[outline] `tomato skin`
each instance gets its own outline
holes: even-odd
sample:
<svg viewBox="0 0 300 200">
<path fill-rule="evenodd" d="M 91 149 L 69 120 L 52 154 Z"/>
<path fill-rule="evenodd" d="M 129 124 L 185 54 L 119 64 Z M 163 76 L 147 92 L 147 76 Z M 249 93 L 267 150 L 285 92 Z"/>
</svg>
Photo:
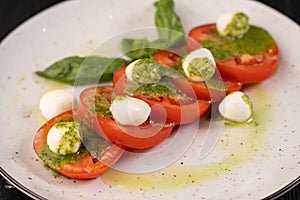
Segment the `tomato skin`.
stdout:
<svg viewBox="0 0 300 200">
<path fill-rule="evenodd" d="M 154 119 L 159 121 L 164 120 L 167 122 L 172 122 L 176 124 L 187 124 L 193 122 L 203 116 L 210 106 L 209 102 L 205 100 L 197 100 L 197 101 L 193 103 L 180 105 L 174 104 L 172 104 L 168 98 L 163 98 L 162 101 L 158 102 L 155 100 L 153 100 L 141 95 L 137 95 L 139 96 L 134 96 L 144 101 L 150 105 L 151 107 L 151 115 Z"/>
<path fill-rule="evenodd" d="M 116 70 L 113 75 L 113 92 L 118 95 L 124 95 L 125 93 L 124 91 L 128 85 L 126 78 L 125 72 L 127 65 Z"/>
<path fill-rule="evenodd" d="M 266 79 L 272 76 L 275 72 L 278 61 L 278 48 L 275 42 L 272 48 L 264 52 L 260 53 L 256 55 L 243 55 L 239 57 L 235 57 L 233 56 L 224 61 L 219 60 L 215 58 L 216 64 L 219 71 L 223 78 L 233 81 L 244 83 L 246 84 L 251 83 L 257 83 Z M 204 39 L 208 37 L 213 37 L 218 41 L 218 37 L 212 35 L 213 30 L 216 28 L 216 23 L 211 24 L 201 25 L 193 28 L 188 34 L 189 38 L 187 41 L 187 50 L 192 51 L 202 46 L 200 40 Z"/>
<path fill-rule="evenodd" d="M 105 151 L 102 156 L 100 160 L 96 160 L 88 153 L 84 154 L 75 161 L 71 161 L 65 162 L 60 166 L 56 168 L 51 168 L 56 172 L 67 177 L 75 179 L 92 179 L 98 177 L 108 170 L 122 155 L 125 149 L 119 147 L 115 145 L 110 145 Z M 71 109 L 51 119 L 39 128 L 34 138 L 33 145 L 35 151 L 38 155 L 42 148 L 46 143 L 48 133 L 51 127 L 55 124 L 62 121 L 69 121 L 73 120 L 73 113 Z"/>
<path fill-rule="evenodd" d="M 97 87 L 91 87 L 84 90 L 80 95 L 80 101 L 78 104 L 77 114 L 78 118 L 82 119 L 87 123 L 100 135 L 110 141 L 116 144 L 132 148 L 139 149 L 143 149 L 152 147 L 158 144 L 168 137 L 174 128 L 174 124 L 151 124 L 149 121 L 142 125 L 138 126 L 121 125 L 115 122 L 115 120 L 111 117 L 104 117 L 96 114 L 96 115 L 88 111 L 89 105 L 84 103 L 84 99 L 92 95 L 106 95 L 110 98 L 114 89 L 110 86 L 99 86 L 104 89 L 103 93 L 99 93 L 95 92 Z"/>
<path fill-rule="evenodd" d="M 236 60 L 233 58 L 228 59 L 224 62 L 216 60 L 216 66 L 217 64 L 219 70 L 223 77 L 233 81 L 237 81 L 241 82 L 245 84 L 252 83 L 257 83 L 262 81 L 270 77 L 274 74 L 275 71 L 277 66 L 277 53 L 275 53 L 276 55 L 270 55 L 274 53 L 267 53 L 266 54 L 262 56 L 264 57 L 264 62 L 262 63 L 251 65 L 236 64 Z"/>
<path fill-rule="evenodd" d="M 235 82 L 227 80 L 223 80 L 224 90 L 225 91 L 216 89 L 208 88 L 206 83 L 204 82 L 199 82 L 187 81 L 187 80 L 183 78 L 179 79 L 172 79 L 172 82 L 181 90 L 188 95 L 192 95 L 190 96 L 196 95 L 198 99 L 209 100 L 218 101 L 225 97 L 225 95 L 230 93 L 234 91 L 239 91 L 241 90 L 243 85 L 239 82 Z M 191 91 L 190 87 L 191 88 L 193 89 Z"/>
<path fill-rule="evenodd" d="M 243 84 L 239 82 L 230 81 L 224 79 L 223 82 L 225 90 L 225 92 L 216 89 L 208 88 L 206 83 L 204 82 L 196 82 L 183 78 L 175 78 L 170 81 L 177 87 L 177 88 L 181 90 L 185 93 L 190 96 L 194 96 L 196 95 L 198 99 L 209 100 L 219 100 L 223 98 L 225 94 L 228 94 L 234 91 L 240 91 L 242 88 Z M 170 66 L 174 64 L 180 64 L 180 62 L 179 55 L 173 52 L 166 50 L 155 52 L 154 59 L 161 64 L 166 66 Z M 189 85 L 186 84 L 188 83 Z"/>
<path fill-rule="evenodd" d="M 161 64 L 165 65 L 166 66 L 170 66 L 176 64 L 180 64 L 180 60 L 179 56 L 175 53 L 167 50 L 161 50 L 157 52 L 154 55 L 154 60 L 155 60 Z"/>
<path fill-rule="evenodd" d="M 200 117 L 203 116 L 210 106 L 210 102 L 206 100 L 202 100 L 198 99 L 190 103 L 180 103 L 176 104 L 172 103 L 174 100 L 167 97 L 163 97 L 154 95 L 137 95 L 133 97 L 141 99 L 147 103 L 151 106 L 151 116 L 155 119 L 159 119 L 163 118 L 168 122 L 178 124 L 185 124 L 190 123 L 196 120 Z M 128 87 L 128 83 L 126 80 L 125 72 L 126 66 L 115 71 L 113 78 L 114 88 L 114 92 L 119 95 L 124 95 L 124 89 Z"/>
</svg>

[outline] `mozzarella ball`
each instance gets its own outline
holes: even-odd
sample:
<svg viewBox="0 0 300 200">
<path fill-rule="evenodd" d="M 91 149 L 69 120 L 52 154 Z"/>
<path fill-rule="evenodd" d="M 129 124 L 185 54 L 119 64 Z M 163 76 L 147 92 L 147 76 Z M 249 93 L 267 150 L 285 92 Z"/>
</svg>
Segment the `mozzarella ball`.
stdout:
<svg viewBox="0 0 300 200">
<path fill-rule="evenodd" d="M 131 63 L 126 67 L 125 72 L 127 79 L 135 81 L 141 83 L 148 84 L 155 83 L 159 82 L 161 78 L 160 69 L 160 65 L 155 61 L 151 59 L 146 58 L 144 59 L 139 59 Z"/>
<path fill-rule="evenodd" d="M 239 12 L 229 12 L 222 14 L 217 20 L 216 26 L 218 31 L 221 35 L 233 37 L 240 37 L 246 33 L 248 31 L 249 27 L 248 16 L 243 13 Z"/>
<path fill-rule="evenodd" d="M 182 67 L 187 77 L 193 81 L 205 81 L 211 78 L 215 72 L 216 66 L 214 58 L 212 54 L 208 49 L 204 48 L 200 48 L 190 53 L 184 58 L 182 63 Z"/>
<path fill-rule="evenodd" d="M 39 107 L 41 112 L 44 117 L 48 120 L 65 111 L 72 109 L 73 98 L 73 94 L 71 92 L 64 90 L 54 90 L 44 94 L 40 100 Z"/>
<path fill-rule="evenodd" d="M 132 75 L 133 67 L 134 67 L 136 63 L 140 61 L 140 59 L 136 60 L 132 62 L 127 66 L 125 70 L 126 78 L 132 81 L 133 81 Z"/>
<path fill-rule="evenodd" d="M 64 155 L 75 153 L 77 152 L 80 147 L 81 143 L 81 137 L 78 130 L 76 129 L 74 121 L 69 121 L 67 122 L 61 122 L 57 123 L 53 126 L 51 128 L 48 133 L 47 138 L 47 143 L 51 151 L 57 154 Z"/>
<path fill-rule="evenodd" d="M 243 122 L 247 121 L 251 119 L 253 110 L 253 106 L 251 101 L 249 97 L 245 93 L 238 91 L 229 94 L 223 99 L 219 105 L 219 111 L 222 116 L 226 119 L 237 122 Z"/>
<path fill-rule="evenodd" d="M 130 125 L 137 126 L 143 124 L 148 118 L 150 114 L 151 110 L 150 106 L 146 103 L 143 101 L 139 99 L 126 96 L 118 96 L 118 97 L 114 99 L 111 105 L 110 110 L 112 113 L 114 119 L 119 123 L 123 125 Z"/>
</svg>

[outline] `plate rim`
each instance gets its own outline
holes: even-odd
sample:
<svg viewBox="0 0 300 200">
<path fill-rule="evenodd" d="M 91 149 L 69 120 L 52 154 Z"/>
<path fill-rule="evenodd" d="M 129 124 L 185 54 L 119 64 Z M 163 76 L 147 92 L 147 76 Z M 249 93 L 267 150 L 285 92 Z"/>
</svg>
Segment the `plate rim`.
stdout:
<svg viewBox="0 0 300 200">
<path fill-rule="evenodd" d="M 42 196 L 35 192 L 29 189 L 14 178 L 9 174 L 0 166 L 0 175 L 4 178 L 11 184 L 20 191 L 29 196 L 35 199 L 40 200 L 47 200 L 47 198 Z M 298 177 L 289 183 L 273 193 L 261 199 L 264 200 L 274 200 L 282 196 L 294 188 L 297 187 L 298 184 L 300 184 L 300 176 L 298 176 Z"/>
<path fill-rule="evenodd" d="M 48 199 L 44 197 L 35 192 L 22 184 L 17 180 L 14 178 L 8 173 L 0 166 L 0 175 L 12 185 L 20 191 L 32 198 L 40 200 L 46 200 Z"/>
<path fill-rule="evenodd" d="M 63 0 L 65 1 L 58 2 L 38 12 L 24 21 L 18 25 L 3 38 L 0 42 L 0 48 L 6 44 L 13 36 L 24 28 L 28 26 L 36 20 L 54 10 L 58 8 L 62 9 L 62 6 L 67 6 L 77 1 L 71 1 Z M 0 175 L 17 189 L 30 197 L 34 199 L 41 200 L 46 200 L 47 198 L 37 193 L 25 186 L 16 179 L 11 175 L 0 165 Z M 262 198 L 262 200 L 274 200 L 280 197 L 299 185 L 300 185 L 300 175 L 294 179 L 290 182 L 267 196 Z M 300 27 L 300 25 L 292 19 L 283 13 L 268 5 L 262 2 L 254 0 L 247 1 L 260 6 L 268 9 L 269 11 L 274 12 L 282 18 L 288 21 L 290 26 L 291 25 L 296 27 Z M 237 0 L 242 1 L 244 0 Z"/>
<path fill-rule="evenodd" d="M 275 192 L 263 198 L 262 200 L 274 200 L 280 197 L 288 192 L 294 188 L 297 187 L 298 184 L 300 184 L 300 176 L 299 176 L 287 185 L 283 187 Z"/>
</svg>

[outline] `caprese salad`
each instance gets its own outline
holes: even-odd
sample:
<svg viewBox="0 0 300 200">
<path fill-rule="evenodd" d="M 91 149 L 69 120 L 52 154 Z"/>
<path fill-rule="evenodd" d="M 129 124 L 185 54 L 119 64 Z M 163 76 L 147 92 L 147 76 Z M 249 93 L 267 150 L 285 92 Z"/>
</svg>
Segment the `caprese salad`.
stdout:
<svg viewBox="0 0 300 200">
<path fill-rule="evenodd" d="M 100 65 L 92 66 L 94 61 L 108 66 L 104 72 L 105 78 L 99 80 L 112 80 L 113 84 L 104 86 L 99 85 L 88 87 L 81 92 L 79 99 L 74 100 L 72 94 L 63 90 L 57 90 L 46 93 L 40 100 L 40 110 L 47 122 L 38 129 L 34 139 L 34 150 L 47 166 L 56 172 L 67 177 L 77 179 L 88 179 L 98 177 L 110 168 L 122 155 L 126 148 L 141 149 L 150 148 L 160 143 L 170 135 L 174 127 L 193 122 L 209 112 L 211 103 L 218 103 L 219 114 L 227 120 L 243 123 L 250 121 L 253 116 L 253 107 L 250 97 L 242 91 L 243 85 L 257 83 L 266 79 L 273 75 L 277 64 L 278 49 L 276 43 L 268 32 L 262 28 L 250 24 L 247 15 L 241 12 L 231 12 L 220 16 L 214 24 L 201 25 L 191 29 L 184 43 L 177 35 L 165 39 L 173 42 L 164 49 L 150 49 L 138 51 L 127 52 L 128 60 L 119 58 L 112 62 L 109 58 L 99 57 L 92 57 L 93 62 L 83 63 L 84 58 L 70 57 L 57 62 L 37 75 L 74 85 L 74 75 L 79 69 L 74 66 L 69 74 L 65 68 L 71 65 L 78 66 L 82 64 L 86 71 L 85 77 L 94 79 L 95 73 L 89 74 L 89 70 Z M 157 9 L 155 19 L 158 28 L 175 28 L 167 22 L 174 20 L 177 24 L 177 31 L 183 31 L 180 20 L 174 11 L 173 0 L 159 0 L 155 5 Z M 170 15 L 166 16 L 162 23 L 158 23 L 163 14 L 167 8 Z M 80 84 L 86 84 L 90 81 L 82 78 Z M 126 45 L 135 43 L 134 41 L 126 40 Z"/>
</svg>

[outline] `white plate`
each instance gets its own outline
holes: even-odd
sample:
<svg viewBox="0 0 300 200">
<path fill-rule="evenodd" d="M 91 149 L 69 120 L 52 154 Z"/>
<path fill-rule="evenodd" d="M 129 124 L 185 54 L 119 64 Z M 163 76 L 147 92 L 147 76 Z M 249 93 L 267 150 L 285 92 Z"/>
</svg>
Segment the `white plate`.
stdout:
<svg viewBox="0 0 300 200">
<path fill-rule="evenodd" d="M 0 147 L 1 173 L 23 191 L 37 199 L 184 199 L 257 199 L 265 197 L 279 190 L 300 176 L 300 126 L 298 122 L 300 104 L 298 100 L 300 93 L 300 59 L 299 55 L 300 37 L 300 27 L 281 14 L 257 2 L 242 0 L 234 0 L 229 3 L 225 0 L 206 0 L 175 1 L 176 11 L 181 18 L 186 32 L 195 25 L 212 22 L 222 13 L 229 10 L 241 10 L 250 16 L 251 23 L 263 27 L 269 31 L 277 42 L 280 50 L 279 67 L 274 77 L 260 84 L 250 87 L 246 90 L 253 99 L 255 107 L 257 126 L 225 127 L 221 138 L 212 152 L 203 160 L 197 159 L 197 142 L 178 160 L 172 165 L 164 169 L 148 174 L 131 175 L 111 170 L 101 178 L 89 181 L 75 181 L 62 178 L 54 178 L 49 170 L 45 170 L 42 163 L 33 152 L 32 143 L 35 132 L 42 123 L 38 109 L 38 102 L 43 93 L 52 89 L 66 87 L 33 75 L 35 70 L 41 70 L 58 59 L 72 55 L 86 55 L 98 44 L 122 32 L 137 28 L 154 27 L 153 18 L 154 12 L 153 1 L 116 0 L 96 1 L 75 0 L 61 3 L 39 14 L 26 22 L 15 30 L 0 45 L 0 64 L 1 68 L 0 81 L 1 98 L 0 117 L 1 134 Z"/>
</svg>

